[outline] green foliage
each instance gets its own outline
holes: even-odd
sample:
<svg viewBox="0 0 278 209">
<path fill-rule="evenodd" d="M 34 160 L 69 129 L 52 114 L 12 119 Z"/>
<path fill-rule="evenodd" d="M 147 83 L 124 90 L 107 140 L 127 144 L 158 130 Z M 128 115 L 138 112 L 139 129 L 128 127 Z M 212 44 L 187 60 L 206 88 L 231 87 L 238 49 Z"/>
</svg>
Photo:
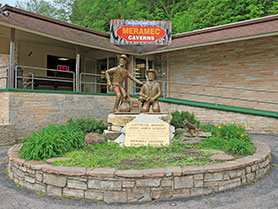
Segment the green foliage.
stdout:
<svg viewBox="0 0 278 209">
<path fill-rule="evenodd" d="M 71 119 L 67 122 L 68 124 L 69 125 L 75 129 L 80 129 L 82 132 L 87 133 L 97 133 L 102 134 L 105 129 L 107 129 L 107 126 L 102 122 L 104 121 L 98 121 L 88 118 L 82 118 L 78 119 L 74 119 L 76 120 Z"/>
<path fill-rule="evenodd" d="M 165 20 L 172 21 L 172 25 L 173 34 L 225 24 L 274 14 L 278 12 L 278 3 L 274 0 L 186 0 L 104 0 L 56 0 L 52 3 L 45 0 L 23 0 L 17 2 L 16 7 L 23 9 L 72 23 L 88 27 L 98 31 L 109 32 L 110 26 L 110 19 L 128 19 Z"/>
<path fill-rule="evenodd" d="M 212 133 L 212 137 L 207 138 L 203 139 L 204 145 L 201 146 L 204 148 L 208 148 L 224 150 L 233 154 L 237 154 L 250 155 L 254 153 L 255 149 L 252 143 L 251 144 L 251 139 L 246 132 L 244 127 L 238 125 L 232 124 L 228 125 L 210 125 L 202 126 L 203 129 Z"/>
<path fill-rule="evenodd" d="M 88 167 L 92 168 L 101 167 L 112 167 L 118 169 L 140 169 L 162 167 L 176 166 L 189 165 L 196 165 L 212 163 L 214 161 L 207 159 L 213 154 L 201 151 L 203 150 L 198 150 L 194 149 L 190 146 L 183 142 L 179 141 L 174 141 L 170 146 L 160 147 L 145 146 L 139 147 L 121 147 L 116 143 L 110 142 L 103 144 L 99 144 L 96 146 L 91 146 L 86 150 L 79 151 L 72 153 L 68 153 L 65 155 L 71 159 L 70 161 L 58 161 L 54 163 L 54 165 L 73 166 Z"/>
<path fill-rule="evenodd" d="M 176 128 L 186 128 L 186 127 L 183 122 L 185 120 L 186 120 L 191 123 L 198 127 L 200 126 L 200 122 L 196 120 L 194 115 L 192 112 L 190 115 L 190 113 L 186 111 L 185 113 L 185 111 L 179 112 L 180 111 L 176 111 L 172 113 L 171 112 L 172 117 L 173 117 L 171 122 L 171 126 L 172 125 Z"/>
<path fill-rule="evenodd" d="M 20 157 L 26 160 L 42 160 L 63 155 L 64 153 L 76 150 L 83 148 L 84 144 L 84 139 L 87 134 L 92 132 L 101 133 L 106 127 L 102 121 L 97 121 L 90 119 L 86 118 L 84 119 L 69 120 L 66 125 L 50 125 L 46 128 L 43 128 L 40 132 L 35 132 L 24 139 L 22 147 L 20 151 Z"/>
</svg>

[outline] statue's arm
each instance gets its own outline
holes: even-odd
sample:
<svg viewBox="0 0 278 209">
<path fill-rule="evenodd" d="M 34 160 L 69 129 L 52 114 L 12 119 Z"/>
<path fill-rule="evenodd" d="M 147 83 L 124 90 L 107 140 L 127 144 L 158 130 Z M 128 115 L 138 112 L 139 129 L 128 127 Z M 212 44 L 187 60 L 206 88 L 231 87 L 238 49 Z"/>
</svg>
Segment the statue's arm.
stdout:
<svg viewBox="0 0 278 209">
<path fill-rule="evenodd" d="M 142 84 L 144 83 L 134 77 L 130 74 L 128 72 L 128 78 L 135 82 L 136 83 L 140 85 L 144 85 Z"/>
<path fill-rule="evenodd" d="M 117 67 L 113 67 L 115 68 L 111 68 L 107 70 L 106 70 L 105 74 L 107 82 L 107 83 L 110 87 L 111 84 L 110 77 L 109 73 L 114 73 L 116 71 Z"/>
<path fill-rule="evenodd" d="M 145 85 L 143 85 L 140 91 L 140 95 L 142 99 L 143 98 L 145 100 L 149 99 L 148 98 L 148 97 L 145 93 Z"/>
</svg>

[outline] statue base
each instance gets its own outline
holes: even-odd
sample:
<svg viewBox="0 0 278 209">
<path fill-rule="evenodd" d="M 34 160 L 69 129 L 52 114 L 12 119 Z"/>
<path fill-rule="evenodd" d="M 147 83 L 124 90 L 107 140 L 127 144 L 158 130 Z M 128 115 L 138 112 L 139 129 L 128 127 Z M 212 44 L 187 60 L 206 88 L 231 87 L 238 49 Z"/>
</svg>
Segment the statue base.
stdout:
<svg viewBox="0 0 278 209">
<path fill-rule="evenodd" d="M 169 113 L 134 113 L 130 112 L 132 113 L 113 113 L 108 115 L 108 119 L 107 121 L 109 125 L 113 127 L 114 126 L 118 128 L 118 126 L 124 127 L 122 126 L 124 126 L 128 123 L 134 119 L 140 114 L 145 114 L 155 116 L 166 122 L 170 124 L 170 123 L 172 119 L 172 115 Z M 146 122 L 148 122 L 147 120 Z"/>
</svg>

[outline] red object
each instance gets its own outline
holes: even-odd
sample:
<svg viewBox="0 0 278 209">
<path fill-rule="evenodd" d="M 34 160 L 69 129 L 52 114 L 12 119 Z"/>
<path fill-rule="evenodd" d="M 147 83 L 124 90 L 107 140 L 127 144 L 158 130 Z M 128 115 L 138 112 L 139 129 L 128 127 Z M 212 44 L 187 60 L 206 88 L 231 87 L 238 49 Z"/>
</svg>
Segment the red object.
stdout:
<svg viewBox="0 0 278 209">
<path fill-rule="evenodd" d="M 131 42 L 154 42 L 160 39 L 160 37 L 162 40 L 165 35 L 166 35 L 166 31 L 160 27 L 156 26 L 123 26 L 117 30 L 117 34 L 120 38 L 124 38 L 126 41 Z"/>
<path fill-rule="evenodd" d="M 70 69 L 70 67 L 65 65 L 57 65 L 57 70 L 65 71 L 69 71 Z"/>
</svg>

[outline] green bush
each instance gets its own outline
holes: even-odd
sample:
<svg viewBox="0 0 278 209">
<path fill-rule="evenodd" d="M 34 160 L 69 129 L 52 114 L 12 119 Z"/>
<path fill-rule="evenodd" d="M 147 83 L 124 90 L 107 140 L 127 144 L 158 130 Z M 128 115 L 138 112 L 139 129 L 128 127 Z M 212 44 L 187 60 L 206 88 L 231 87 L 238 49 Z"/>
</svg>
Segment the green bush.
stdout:
<svg viewBox="0 0 278 209">
<path fill-rule="evenodd" d="M 88 133 L 97 133 L 102 134 L 105 129 L 107 129 L 107 126 L 102 122 L 104 121 L 99 121 L 88 118 L 79 118 L 74 120 L 72 119 L 68 120 L 67 124 L 71 126 L 75 129 L 79 129 L 83 132 Z"/>
<path fill-rule="evenodd" d="M 20 157 L 26 160 L 43 160 L 48 158 L 61 156 L 65 153 L 83 148 L 84 144 L 84 139 L 87 134 L 93 132 L 101 134 L 106 127 L 102 121 L 97 121 L 90 119 L 87 118 L 83 119 L 69 120 L 66 125 L 50 125 L 46 128 L 43 128 L 40 132 L 35 132 L 28 136 L 23 140 L 23 145 L 20 151 Z"/>
<path fill-rule="evenodd" d="M 226 125 L 220 124 L 222 125 L 206 125 L 201 127 L 204 129 L 212 133 L 212 137 L 206 138 L 202 140 L 204 143 L 201 147 L 208 148 L 224 150 L 233 154 L 238 154 L 249 155 L 254 153 L 255 149 L 254 145 L 251 143 L 251 139 L 246 132 L 244 127 L 239 125 L 234 124 Z"/>
<path fill-rule="evenodd" d="M 179 128 L 183 128 L 187 129 L 188 128 L 184 125 L 183 121 L 186 120 L 191 123 L 198 127 L 200 127 L 200 122 L 196 120 L 194 115 L 193 113 L 191 114 L 188 112 L 183 112 L 185 111 L 179 112 L 180 111 L 176 111 L 172 113 L 171 112 L 172 117 L 173 117 L 171 122 L 171 126 L 172 124 L 176 129 Z"/>
</svg>

